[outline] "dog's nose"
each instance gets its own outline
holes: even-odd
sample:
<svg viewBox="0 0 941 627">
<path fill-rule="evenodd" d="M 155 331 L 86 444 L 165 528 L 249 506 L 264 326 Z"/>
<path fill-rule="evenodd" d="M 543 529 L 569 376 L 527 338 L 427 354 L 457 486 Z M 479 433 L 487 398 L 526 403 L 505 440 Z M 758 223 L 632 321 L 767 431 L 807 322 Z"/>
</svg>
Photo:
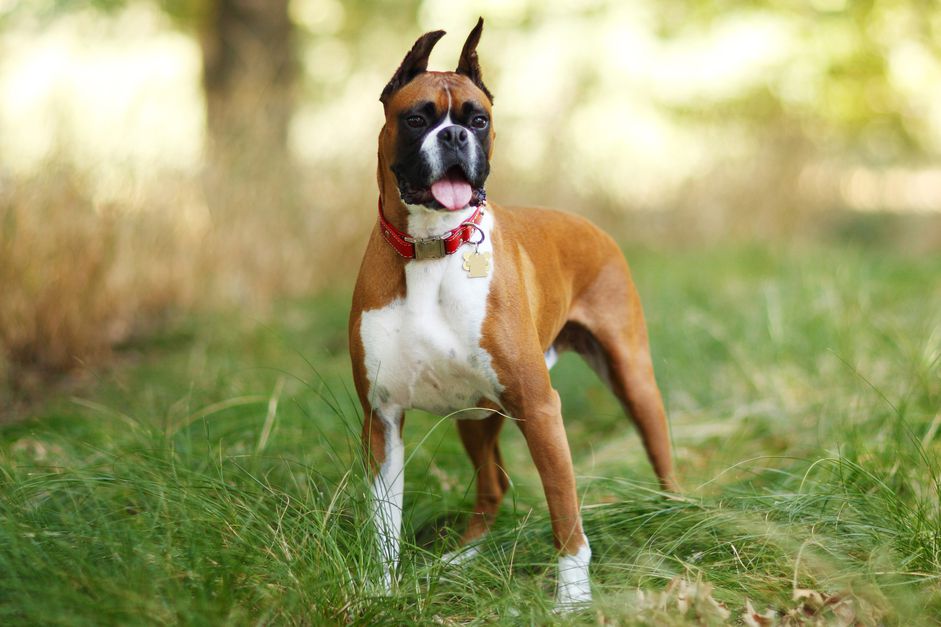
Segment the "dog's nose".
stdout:
<svg viewBox="0 0 941 627">
<path fill-rule="evenodd" d="M 460 149 L 466 146 L 468 141 L 468 134 L 467 130 L 457 125 L 452 125 L 441 130 L 438 134 L 438 139 L 442 145 L 456 149 Z"/>
</svg>

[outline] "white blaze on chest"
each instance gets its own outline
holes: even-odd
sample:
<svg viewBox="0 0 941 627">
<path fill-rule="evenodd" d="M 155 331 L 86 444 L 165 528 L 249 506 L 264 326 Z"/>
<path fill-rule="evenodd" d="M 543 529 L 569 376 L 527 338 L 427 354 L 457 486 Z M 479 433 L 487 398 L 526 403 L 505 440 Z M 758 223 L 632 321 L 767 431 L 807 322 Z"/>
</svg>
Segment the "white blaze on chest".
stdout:
<svg viewBox="0 0 941 627">
<path fill-rule="evenodd" d="M 502 388 L 493 369 L 491 356 L 480 346 L 494 264 L 499 264 L 499 259 L 492 259 L 490 272 L 486 278 L 470 278 L 463 268 L 463 253 L 474 250 L 473 244 L 464 244 L 456 253 L 434 260 L 412 260 L 406 263 L 406 295 L 380 308 L 364 312 L 361 321 L 361 333 L 365 354 L 365 365 L 370 387 L 370 401 L 377 407 L 393 406 L 420 409 L 441 415 L 476 406 L 483 397 L 497 402 Z M 457 226 L 474 212 L 470 209 L 450 213 L 412 207 L 407 231 L 414 237 L 437 235 Z M 489 236 L 493 226 L 493 216 L 486 209 L 480 225 L 486 237 L 478 250 L 493 253 Z M 482 412 L 462 412 L 454 417 L 462 418 L 483 417 Z"/>
</svg>

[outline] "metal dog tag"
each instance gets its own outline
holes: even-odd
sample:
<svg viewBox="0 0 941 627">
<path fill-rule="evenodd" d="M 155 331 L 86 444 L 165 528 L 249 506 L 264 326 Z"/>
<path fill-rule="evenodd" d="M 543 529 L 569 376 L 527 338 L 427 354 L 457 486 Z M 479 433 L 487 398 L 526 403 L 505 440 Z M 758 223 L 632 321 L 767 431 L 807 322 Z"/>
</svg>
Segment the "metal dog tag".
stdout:
<svg viewBox="0 0 941 627">
<path fill-rule="evenodd" d="M 445 257 L 447 253 L 444 239 L 438 238 L 414 239 L 415 260 L 436 259 Z"/>
<path fill-rule="evenodd" d="M 464 262 L 462 268 L 468 272 L 469 278 L 483 278 L 488 276 L 490 267 L 491 252 L 485 252 L 481 253 L 476 251 L 470 251 L 463 254 Z"/>
</svg>

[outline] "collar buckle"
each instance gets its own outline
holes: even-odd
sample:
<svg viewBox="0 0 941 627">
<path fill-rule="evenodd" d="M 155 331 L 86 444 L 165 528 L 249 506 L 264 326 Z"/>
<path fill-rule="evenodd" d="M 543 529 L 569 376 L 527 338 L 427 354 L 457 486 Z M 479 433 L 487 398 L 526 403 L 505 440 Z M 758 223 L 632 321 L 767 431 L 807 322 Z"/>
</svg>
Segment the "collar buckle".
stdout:
<svg viewBox="0 0 941 627">
<path fill-rule="evenodd" d="M 445 257 L 447 254 L 445 239 L 440 237 L 414 239 L 412 242 L 414 246 L 415 256 L 415 260 L 436 259 Z"/>
</svg>

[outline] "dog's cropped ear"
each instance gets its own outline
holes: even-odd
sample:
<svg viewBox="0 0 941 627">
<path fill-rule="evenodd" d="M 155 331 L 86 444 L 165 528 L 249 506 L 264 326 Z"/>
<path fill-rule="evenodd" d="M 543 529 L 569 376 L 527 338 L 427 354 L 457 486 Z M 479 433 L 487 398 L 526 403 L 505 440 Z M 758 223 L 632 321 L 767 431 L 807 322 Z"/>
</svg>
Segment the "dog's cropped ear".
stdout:
<svg viewBox="0 0 941 627">
<path fill-rule="evenodd" d="M 404 58 L 401 64 L 389 82 L 383 90 L 379 100 L 385 105 L 391 97 L 395 93 L 418 75 L 426 71 L 430 54 L 437 41 L 446 33 L 442 29 L 426 33 L 419 38 Z"/>
<path fill-rule="evenodd" d="M 481 16 L 477 23 L 470 33 L 464 45 L 456 71 L 456 73 L 467 76 L 476 86 L 482 90 L 492 104 L 493 102 L 493 97 L 491 93 L 484 84 L 482 78 L 482 74 L 476 49 L 481 37 L 483 25 L 483 19 Z"/>
</svg>

